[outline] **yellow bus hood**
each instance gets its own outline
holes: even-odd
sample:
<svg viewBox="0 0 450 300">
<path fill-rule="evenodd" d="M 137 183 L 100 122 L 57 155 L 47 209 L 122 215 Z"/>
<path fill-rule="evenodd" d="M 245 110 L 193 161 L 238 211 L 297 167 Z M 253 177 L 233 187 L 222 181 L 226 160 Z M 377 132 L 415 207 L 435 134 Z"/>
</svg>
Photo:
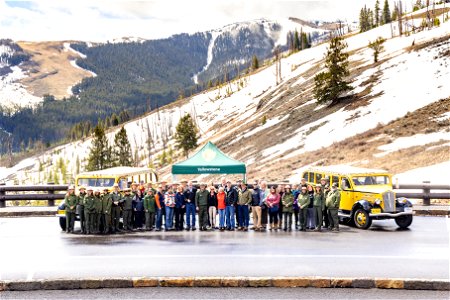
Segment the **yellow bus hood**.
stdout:
<svg viewBox="0 0 450 300">
<path fill-rule="evenodd" d="M 359 185 L 361 186 L 356 186 L 354 190 L 355 191 L 363 193 L 368 193 L 381 194 L 387 191 L 392 191 L 393 189 L 391 185 L 362 185 L 364 186 Z"/>
</svg>

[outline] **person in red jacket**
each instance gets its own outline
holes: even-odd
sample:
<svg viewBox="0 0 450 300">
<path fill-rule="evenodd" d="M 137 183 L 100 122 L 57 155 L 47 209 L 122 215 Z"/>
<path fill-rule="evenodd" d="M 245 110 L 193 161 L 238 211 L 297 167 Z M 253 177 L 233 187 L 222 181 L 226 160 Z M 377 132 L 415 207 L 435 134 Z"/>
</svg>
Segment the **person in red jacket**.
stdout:
<svg viewBox="0 0 450 300">
<path fill-rule="evenodd" d="M 226 199 L 226 195 L 224 191 L 224 188 L 221 186 L 218 191 L 217 196 L 218 207 L 219 219 L 219 229 L 222 231 L 226 230 L 225 229 L 225 219 Z"/>
</svg>

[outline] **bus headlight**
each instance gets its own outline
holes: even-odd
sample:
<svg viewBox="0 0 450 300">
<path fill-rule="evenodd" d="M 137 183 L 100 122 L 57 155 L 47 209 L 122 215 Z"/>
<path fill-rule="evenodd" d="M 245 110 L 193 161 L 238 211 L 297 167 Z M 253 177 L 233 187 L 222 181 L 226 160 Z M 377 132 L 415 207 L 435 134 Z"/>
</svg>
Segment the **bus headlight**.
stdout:
<svg viewBox="0 0 450 300">
<path fill-rule="evenodd" d="M 381 204 L 381 200 L 380 199 L 376 199 L 375 202 L 376 205 L 380 205 Z"/>
<path fill-rule="evenodd" d="M 408 201 L 407 200 L 406 198 L 400 198 L 396 200 L 399 201 L 397 202 L 404 204 Z"/>
</svg>

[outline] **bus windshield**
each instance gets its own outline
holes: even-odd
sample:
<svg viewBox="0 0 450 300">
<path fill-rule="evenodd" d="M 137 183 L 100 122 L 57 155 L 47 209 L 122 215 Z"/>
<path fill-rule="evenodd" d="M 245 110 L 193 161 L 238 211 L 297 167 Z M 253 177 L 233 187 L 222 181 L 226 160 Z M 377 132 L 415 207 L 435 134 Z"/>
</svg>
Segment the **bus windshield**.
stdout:
<svg viewBox="0 0 450 300">
<path fill-rule="evenodd" d="M 78 186 L 93 187 L 111 187 L 114 185 L 115 181 L 115 179 L 113 178 L 79 178 L 77 184 Z"/>
<path fill-rule="evenodd" d="M 385 185 L 390 184 L 390 181 L 389 176 L 385 175 L 377 175 L 375 176 L 355 176 L 352 178 L 354 185 Z"/>
</svg>

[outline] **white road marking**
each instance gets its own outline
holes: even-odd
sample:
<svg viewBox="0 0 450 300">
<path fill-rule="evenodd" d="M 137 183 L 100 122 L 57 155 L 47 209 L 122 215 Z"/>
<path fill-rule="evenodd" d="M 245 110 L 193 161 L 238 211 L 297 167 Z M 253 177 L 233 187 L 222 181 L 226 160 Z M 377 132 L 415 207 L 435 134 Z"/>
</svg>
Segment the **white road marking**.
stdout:
<svg viewBox="0 0 450 300">
<path fill-rule="evenodd" d="M 101 258 L 111 259 L 124 258 L 122 259 L 133 258 L 201 258 L 205 259 L 210 258 L 262 258 L 329 258 L 370 259 L 406 259 L 429 260 L 448 260 L 449 256 L 439 256 L 437 253 L 432 255 L 380 255 L 335 255 L 333 254 L 327 255 L 291 254 L 212 254 L 166 254 L 124 255 L 85 255 L 87 256 L 80 255 L 64 256 L 65 258 L 84 259 L 103 259 Z"/>
</svg>

